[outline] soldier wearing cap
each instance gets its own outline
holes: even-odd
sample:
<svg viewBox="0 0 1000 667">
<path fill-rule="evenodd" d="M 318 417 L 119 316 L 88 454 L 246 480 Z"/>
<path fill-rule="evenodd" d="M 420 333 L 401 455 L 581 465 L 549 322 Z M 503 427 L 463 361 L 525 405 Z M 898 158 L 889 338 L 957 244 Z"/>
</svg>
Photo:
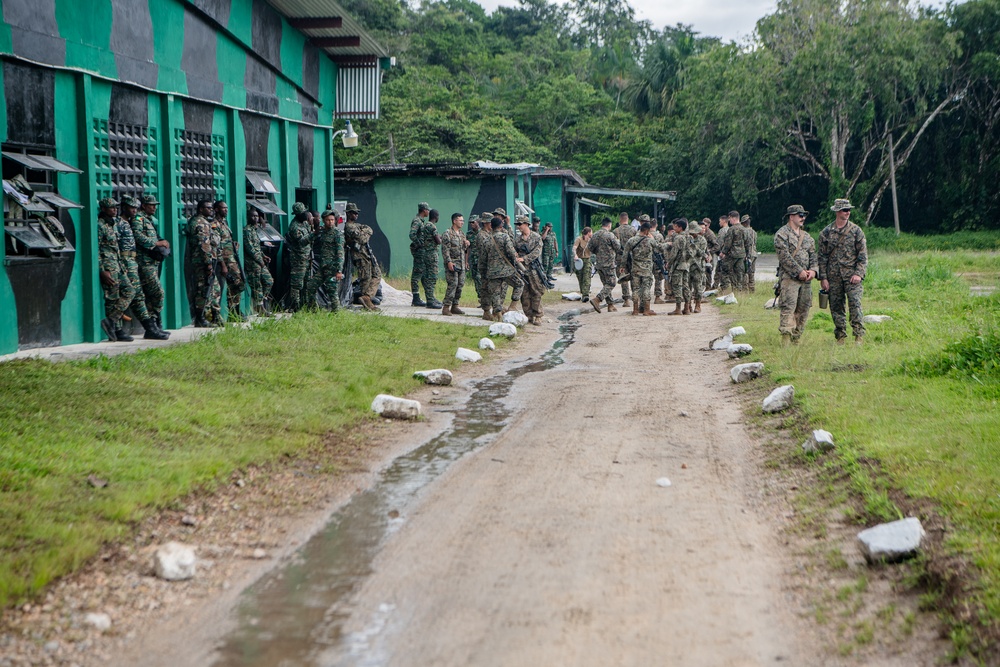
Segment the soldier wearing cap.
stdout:
<svg viewBox="0 0 1000 667">
<path fill-rule="evenodd" d="M 774 235 L 774 245 L 778 260 L 778 302 L 780 310 L 779 331 L 782 337 L 782 344 L 798 343 L 807 321 L 812 302 L 811 280 L 817 277 L 819 269 L 815 244 L 811 236 L 803 229 L 808 212 L 800 205 L 791 205 L 786 210 L 785 218 L 786 224 Z"/>
<path fill-rule="evenodd" d="M 653 255 L 656 250 L 656 242 L 652 235 L 652 224 L 646 215 L 646 220 L 641 220 L 639 232 L 628 240 L 623 251 L 627 266 L 630 266 L 630 275 L 635 290 L 634 294 L 632 315 L 642 314 L 646 316 L 652 316 L 657 314 L 651 309 L 650 301 L 653 278 Z"/>
<path fill-rule="evenodd" d="M 489 284 L 486 272 L 486 264 L 483 260 L 486 247 L 493 244 L 491 222 L 494 216 L 493 211 L 484 211 L 479 217 L 479 231 L 476 239 L 471 242 L 476 249 L 477 264 L 476 271 L 480 281 L 481 290 L 477 289 L 477 293 L 483 314 L 482 319 L 493 322 L 492 305 L 492 297 L 489 290 Z"/>
<path fill-rule="evenodd" d="M 692 263 L 696 258 L 692 234 L 686 233 L 689 223 L 685 218 L 676 218 L 671 223 L 675 231 L 670 243 L 670 249 L 668 271 L 670 276 L 671 288 L 675 302 L 675 309 L 667 315 L 688 315 L 691 311 L 691 297 L 689 271 Z"/>
<path fill-rule="evenodd" d="M 472 278 L 478 299 L 481 293 L 481 280 L 478 271 L 478 263 L 479 253 L 478 238 L 480 230 L 479 215 L 473 214 L 469 219 L 469 228 L 465 235 L 465 237 L 468 242 L 465 255 L 465 264 L 467 275 Z"/>
<path fill-rule="evenodd" d="M 702 234 L 707 243 L 709 257 L 706 263 L 705 270 L 705 290 L 710 289 L 714 283 L 718 259 L 719 242 L 717 236 L 711 229 L 711 218 L 705 217 L 701 220 Z"/>
<path fill-rule="evenodd" d="M 516 310 L 524 288 L 524 282 L 520 276 L 523 260 L 518 256 L 511 238 L 504 229 L 504 217 L 495 214 L 491 219 L 489 236 L 483 239 L 480 251 L 479 266 L 480 274 L 486 278 L 490 297 L 489 310 L 494 321 L 501 321 L 504 310 L 503 306 L 508 286 L 512 288 L 511 303 L 507 310 Z M 484 319 L 487 312 L 484 308 Z"/>
<path fill-rule="evenodd" d="M 211 327 L 207 316 L 218 317 L 213 308 L 221 298 L 221 287 L 216 277 L 216 271 L 219 260 L 219 246 L 221 239 L 210 219 L 212 212 L 212 202 L 208 200 L 201 200 L 197 202 L 196 213 L 187 222 L 188 253 L 191 263 L 191 290 L 189 297 L 192 308 L 192 319 L 195 327 Z M 215 325 L 221 324 L 221 320 L 214 320 Z"/>
<path fill-rule="evenodd" d="M 311 255 L 313 238 L 312 215 L 304 204 L 300 202 L 294 202 L 292 211 L 294 215 L 293 220 L 289 227 L 286 243 L 289 250 L 290 264 L 290 270 L 288 308 L 293 312 L 297 311 L 302 307 L 305 294 L 305 287 L 307 276 L 311 267 Z"/>
<path fill-rule="evenodd" d="M 637 234 L 637 228 L 634 228 L 629 222 L 627 213 L 621 212 L 619 219 L 619 224 L 612 232 L 618 240 L 621 248 L 616 259 L 616 263 L 620 276 L 624 274 L 626 270 L 625 264 L 623 260 L 623 252 L 627 241 Z M 632 299 L 631 281 L 627 278 L 618 278 L 621 288 L 624 308 L 629 306 Z"/>
<path fill-rule="evenodd" d="M 140 284 L 153 328 L 169 338 L 169 333 L 162 329 L 162 311 L 164 304 L 164 294 L 159 277 L 163 260 L 170 254 L 170 243 L 160 236 L 154 216 L 159 203 L 155 196 L 145 195 L 140 198 L 140 213 L 132 218 L 130 223 L 137 250 L 136 260 Z"/>
<path fill-rule="evenodd" d="M 750 237 L 751 252 L 748 254 L 746 264 L 746 280 L 745 287 L 751 293 L 755 293 L 755 273 L 757 257 L 757 232 L 752 228 L 751 224 L 752 220 L 751 216 L 744 214 L 740 219 L 740 223 L 747 231 Z"/>
<path fill-rule="evenodd" d="M 548 280 L 553 280 L 553 271 L 556 259 L 558 255 L 558 242 L 552 223 L 547 222 L 542 228 L 541 236 L 543 243 L 542 263 Z"/>
<path fill-rule="evenodd" d="M 129 280 L 120 253 L 117 231 L 119 202 L 110 197 L 100 199 L 97 232 L 99 278 L 104 296 L 105 318 L 100 322 L 100 326 L 111 342 L 133 340 L 120 328 L 119 321 L 133 300 L 135 288 Z"/>
<path fill-rule="evenodd" d="M 606 216 L 602 221 L 601 229 L 596 232 L 591 236 L 588 247 L 596 258 L 595 262 L 597 271 L 602 283 L 602 290 L 589 302 L 599 314 L 602 301 L 607 303 L 607 312 L 617 311 L 614 305 L 612 292 L 617 283 L 617 262 L 622 248 L 617 236 L 612 233 L 611 228 L 612 220 Z"/>
<path fill-rule="evenodd" d="M 352 265 L 357 271 L 359 287 L 361 293 L 360 300 L 365 309 L 371 311 L 379 311 L 373 301 L 377 294 L 381 281 L 382 274 L 378 263 L 373 255 L 369 244 L 373 231 L 371 227 L 359 223 L 358 218 L 361 211 L 355 203 L 349 202 L 345 208 L 346 221 L 344 229 L 344 236 L 347 251 L 351 253 Z"/>
<path fill-rule="evenodd" d="M 259 313 L 266 312 L 265 303 L 270 294 L 273 283 L 273 279 L 267 267 L 270 259 L 262 250 L 260 242 L 260 231 L 263 226 L 264 219 L 258 210 L 252 206 L 248 206 L 247 213 L 247 223 L 243 229 L 244 249 L 243 268 L 247 284 L 251 292 L 252 309 Z"/>
<path fill-rule="evenodd" d="M 689 313 L 700 313 L 702 296 L 705 283 L 705 266 L 709 258 L 707 241 L 702 234 L 702 228 L 695 220 L 691 220 L 687 226 L 686 233 L 691 236 L 691 244 L 692 260 L 689 266 L 688 276 L 689 280 L 689 298 L 688 309 Z"/>
<path fill-rule="evenodd" d="M 213 223 L 220 236 L 220 260 L 219 267 L 227 286 L 227 304 L 230 318 L 242 319 L 240 308 L 242 295 L 246 287 L 239 260 L 239 245 L 235 241 L 228 223 L 228 204 L 222 200 L 217 200 L 214 205 L 214 216 Z"/>
<path fill-rule="evenodd" d="M 845 300 L 850 312 L 850 322 L 856 343 L 861 345 L 865 331 L 863 321 L 862 302 L 863 288 L 862 283 L 867 271 L 867 254 L 866 237 L 860 227 L 848 220 L 853 207 L 848 199 L 836 199 L 831 209 L 836 215 L 835 222 L 828 226 L 820 233 L 818 250 L 819 276 L 821 287 L 829 292 L 830 312 L 834 322 L 836 339 L 839 344 L 845 343 L 847 320 L 845 314 Z"/>
<path fill-rule="evenodd" d="M 541 228 L 540 230 L 541 223 L 541 219 L 536 215 L 532 213 L 531 220 L 531 230 L 537 233 L 541 234 Z"/>
<path fill-rule="evenodd" d="M 588 226 L 583 228 L 580 235 L 575 239 L 573 247 L 574 263 L 574 268 L 578 281 L 582 297 L 582 301 L 586 302 L 590 301 L 591 273 L 591 261 L 592 253 L 589 247 L 589 242 L 594 229 Z"/>
<path fill-rule="evenodd" d="M 719 224 L 719 231 L 716 237 L 718 245 L 715 254 L 715 262 L 716 268 L 713 279 L 712 288 L 718 290 L 723 282 L 729 283 L 726 277 L 726 264 L 722 261 L 721 254 L 721 249 L 729 229 L 729 220 L 728 215 L 721 215 L 718 220 Z"/>
<path fill-rule="evenodd" d="M 751 236 L 747 229 L 739 224 L 740 217 L 738 211 L 732 210 L 729 214 L 729 225 L 728 230 L 721 242 L 720 259 L 724 265 L 724 271 L 719 288 L 722 292 L 743 290 L 746 280 L 746 261 L 756 249 L 751 246 Z"/>
<path fill-rule="evenodd" d="M 463 234 L 464 216 L 457 212 L 452 215 L 452 225 L 442 236 L 441 253 L 446 275 L 447 287 L 446 293 L 442 306 L 442 315 L 448 316 L 466 314 L 458 307 L 465 281 L 466 253 L 470 243 Z"/>
<path fill-rule="evenodd" d="M 438 274 L 437 247 L 442 242 L 433 222 L 427 220 L 431 210 L 428 202 L 419 202 L 417 215 L 412 219 L 409 236 L 411 242 L 410 246 L 413 262 L 411 277 L 412 306 L 425 306 L 429 308 L 441 308 L 442 304 L 434 296 Z M 419 288 L 423 285 L 426 302 L 420 299 Z"/>
<path fill-rule="evenodd" d="M 540 264 L 543 253 L 544 243 L 541 236 L 536 232 L 531 230 L 527 216 L 517 216 L 518 234 L 514 242 L 514 246 L 522 265 L 526 270 L 523 277 L 525 284 L 520 301 L 524 313 L 529 319 L 529 323 L 537 326 L 541 324 L 541 317 L 543 313 L 541 301 L 546 289 L 545 283 L 536 269 Z"/>
<path fill-rule="evenodd" d="M 162 332 L 152 319 L 146 305 L 137 259 L 138 254 L 136 241 L 132 229 L 136 222 L 140 205 L 138 200 L 130 196 L 123 196 L 121 200 L 121 207 L 123 215 L 119 218 L 116 225 L 121 258 L 128 278 L 134 289 L 133 299 L 129 307 L 134 315 L 140 320 L 145 331 L 144 339 L 164 340 L 169 337 L 166 333 Z"/>
<path fill-rule="evenodd" d="M 313 274 L 308 280 L 306 290 L 306 306 L 315 307 L 318 288 L 322 287 L 326 296 L 329 310 L 338 311 L 340 303 L 339 290 L 340 282 L 343 278 L 343 269 L 345 257 L 344 244 L 344 234 L 337 227 L 337 213 L 332 209 L 325 209 L 321 216 L 321 226 L 314 235 L 313 250 L 317 266 Z"/>
</svg>

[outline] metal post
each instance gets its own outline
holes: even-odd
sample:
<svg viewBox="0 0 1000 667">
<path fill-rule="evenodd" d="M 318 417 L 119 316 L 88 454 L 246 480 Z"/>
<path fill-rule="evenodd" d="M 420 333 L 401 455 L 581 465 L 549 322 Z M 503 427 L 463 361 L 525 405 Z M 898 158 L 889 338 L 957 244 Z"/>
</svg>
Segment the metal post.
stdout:
<svg viewBox="0 0 1000 667">
<path fill-rule="evenodd" d="M 895 230 L 896 235 L 899 236 L 901 232 L 899 219 L 897 193 L 896 187 L 894 154 L 893 141 L 893 136 L 891 132 L 889 134 L 889 149 L 890 171 L 890 176 L 892 192 L 893 209 Z"/>
</svg>

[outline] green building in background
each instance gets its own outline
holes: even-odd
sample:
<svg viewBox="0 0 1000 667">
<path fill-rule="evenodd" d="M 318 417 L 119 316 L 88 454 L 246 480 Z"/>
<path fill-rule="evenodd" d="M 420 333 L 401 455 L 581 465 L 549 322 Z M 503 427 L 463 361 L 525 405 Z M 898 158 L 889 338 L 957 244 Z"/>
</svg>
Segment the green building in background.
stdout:
<svg viewBox="0 0 1000 667">
<path fill-rule="evenodd" d="M 0 78 L 4 123 L 0 123 L 4 188 L 4 269 L 0 274 L 0 354 L 36 347 L 99 340 L 103 306 L 97 266 L 97 202 L 103 197 L 154 195 L 161 202 L 157 216 L 159 230 L 175 251 L 164 262 L 161 278 L 167 294 L 163 325 L 174 329 L 190 321 L 183 271 L 184 240 L 182 229 L 198 200 L 223 198 L 230 204 L 230 224 L 240 244 L 248 204 L 265 213 L 276 235 L 286 231 L 292 203 L 299 200 L 320 211 L 334 201 L 333 142 L 344 121 L 378 117 L 381 74 L 392 64 L 388 53 L 332 0 L 2 0 L 3 22 L 0 26 Z M 275 244 L 276 297 L 282 288 L 280 242 Z"/>
</svg>

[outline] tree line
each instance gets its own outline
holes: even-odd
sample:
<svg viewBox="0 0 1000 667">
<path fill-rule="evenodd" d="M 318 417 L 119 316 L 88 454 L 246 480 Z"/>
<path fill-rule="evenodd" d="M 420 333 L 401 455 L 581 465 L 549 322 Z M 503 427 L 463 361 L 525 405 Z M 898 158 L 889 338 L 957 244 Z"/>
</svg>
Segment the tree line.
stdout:
<svg viewBox="0 0 1000 667">
<path fill-rule="evenodd" d="M 739 44 L 700 34 L 694 26 L 678 24 L 660 29 L 638 18 L 627 0 L 519 0 L 517 7 L 500 7 L 489 14 L 472 0 L 342 0 L 342 4 L 396 56 L 398 65 L 387 73 L 382 92 L 382 119 L 361 124 L 362 145 L 350 153 L 338 148 L 337 163 L 419 163 L 478 160 L 527 161 L 575 169 L 594 185 L 677 191 L 676 215 L 715 217 L 732 208 L 751 213 L 762 230 L 777 229 L 786 205 L 798 202 L 813 211 L 826 211 L 834 198 L 849 197 L 859 210 L 858 221 L 891 227 L 890 153 L 894 159 L 902 230 L 914 232 L 995 229 L 1000 204 L 1000 52 L 1000 0 L 970 0 L 933 10 L 902 0 L 780 0 L 774 12 L 760 19 L 751 35 Z"/>
</svg>

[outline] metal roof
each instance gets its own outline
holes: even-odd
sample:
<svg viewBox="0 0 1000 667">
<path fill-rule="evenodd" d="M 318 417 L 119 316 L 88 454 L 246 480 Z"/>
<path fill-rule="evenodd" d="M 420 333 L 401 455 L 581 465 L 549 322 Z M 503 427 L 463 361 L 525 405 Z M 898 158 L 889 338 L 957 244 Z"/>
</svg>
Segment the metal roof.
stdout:
<svg viewBox="0 0 1000 667">
<path fill-rule="evenodd" d="M 336 0 L 268 0 L 269 4 L 289 20 L 290 25 L 310 38 L 314 45 L 326 52 L 334 61 L 341 65 L 360 64 L 376 62 L 381 58 L 388 58 L 389 54 Z"/>
<path fill-rule="evenodd" d="M 567 192 L 600 196 L 631 197 L 653 198 L 671 201 L 676 200 L 676 191 L 656 191 L 634 190 L 598 187 L 594 186 L 587 186 L 583 187 L 570 187 L 566 188 Z"/>
</svg>

